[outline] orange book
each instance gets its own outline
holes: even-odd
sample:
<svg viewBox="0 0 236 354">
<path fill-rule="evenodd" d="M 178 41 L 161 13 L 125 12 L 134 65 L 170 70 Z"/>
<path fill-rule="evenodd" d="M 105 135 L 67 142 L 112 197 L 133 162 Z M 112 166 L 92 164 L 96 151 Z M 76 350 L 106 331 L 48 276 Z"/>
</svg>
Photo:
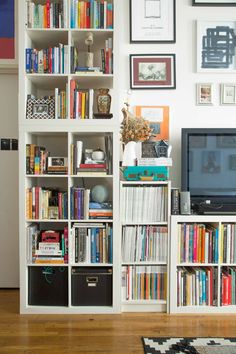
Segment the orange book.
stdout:
<svg viewBox="0 0 236 354">
<path fill-rule="evenodd" d="M 43 10 L 44 15 L 43 22 L 43 27 L 46 28 L 47 28 L 47 5 L 44 5 L 43 9 L 44 11 Z"/>
<path fill-rule="evenodd" d="M 144 284 L 144 280 L 145 276 L 144 278 L 144 273 L 141 273 L 141 294 L 140 299 L 144 299 L 144 288 L 145 288 Z"/>
<path fill-rule="evenodd" d="M 81 118 L 84 119 L 85 119 L 85 115 L 86 101 L 86 96 L 85 92 L 82 92 L 82 96 L 81 111 Z"/>
</svg>

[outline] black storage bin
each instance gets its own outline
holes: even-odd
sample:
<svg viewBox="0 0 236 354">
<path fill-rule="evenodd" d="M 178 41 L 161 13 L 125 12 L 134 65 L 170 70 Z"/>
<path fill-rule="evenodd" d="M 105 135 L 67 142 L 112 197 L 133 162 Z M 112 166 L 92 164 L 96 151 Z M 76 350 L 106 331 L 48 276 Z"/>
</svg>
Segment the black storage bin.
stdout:
<svg viewBox="0 0 236 354">
<path fill-rule="evenodd" d="M 104 267 L 92 267 L 86 268 L 72 267 L 72 277 L 71 281 L 72 287 L 72 306 L 112 306 L 112 268 Z"/>
<path fill-rule="evenodd" d="M 33 267 L 28 267 L 28 305 L 55 306 L 68 306 L 68 267 L 60 267 L 37 266 Z"/>
</svg>

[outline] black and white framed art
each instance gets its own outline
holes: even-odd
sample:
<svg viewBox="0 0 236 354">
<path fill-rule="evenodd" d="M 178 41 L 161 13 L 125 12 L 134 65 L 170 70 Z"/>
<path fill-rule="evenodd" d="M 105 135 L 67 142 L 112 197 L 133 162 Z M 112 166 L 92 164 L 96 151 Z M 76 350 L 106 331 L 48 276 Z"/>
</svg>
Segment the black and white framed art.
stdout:
<svg viewBox="0 0 236 354">
<path fill-rule="evenodd" d="M 174 43 L 176 40 L 175 0 L 130 0 L 130 43 Z"/>
</svg>

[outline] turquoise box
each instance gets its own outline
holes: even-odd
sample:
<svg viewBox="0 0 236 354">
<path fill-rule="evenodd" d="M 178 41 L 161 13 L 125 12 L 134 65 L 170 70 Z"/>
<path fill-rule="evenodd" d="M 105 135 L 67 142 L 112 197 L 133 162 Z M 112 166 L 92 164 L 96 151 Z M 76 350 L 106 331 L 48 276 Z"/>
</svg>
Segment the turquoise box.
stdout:
<svg viewBox="0 0 236 354">
<path fill-rule="evenodd" d="M 169 176 L 169 171 L 168 167 L 164 166 L 128 166 L 123 168 L 123 175 L 125 180 L 136 181 L 164 181 L 168 180 Z"/>
</svg>

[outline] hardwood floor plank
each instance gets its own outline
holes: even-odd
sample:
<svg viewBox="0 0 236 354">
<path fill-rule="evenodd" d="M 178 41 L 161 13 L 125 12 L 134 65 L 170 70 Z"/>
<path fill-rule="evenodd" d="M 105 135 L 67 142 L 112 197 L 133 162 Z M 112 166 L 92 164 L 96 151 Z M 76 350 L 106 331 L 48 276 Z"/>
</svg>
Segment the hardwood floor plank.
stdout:
<svg viewBox="0 0 236 354">
<path fill-rule="evenodd" d="M 236 333 L 236 314 L 216 315 L 172 315 L 153 313 L 125 313 L 117 315 L 19 315 L 19 290 L 0 290 L 0 354 L 75 354 L 79 353 L 90 354 L 98 353 L 101 354 L 143 354 L 143 350 L 141 336 L 175 336 L 180 337 L 189 336 L 219 337 L 230 336 L 234 337 Z"/>
</svg>

